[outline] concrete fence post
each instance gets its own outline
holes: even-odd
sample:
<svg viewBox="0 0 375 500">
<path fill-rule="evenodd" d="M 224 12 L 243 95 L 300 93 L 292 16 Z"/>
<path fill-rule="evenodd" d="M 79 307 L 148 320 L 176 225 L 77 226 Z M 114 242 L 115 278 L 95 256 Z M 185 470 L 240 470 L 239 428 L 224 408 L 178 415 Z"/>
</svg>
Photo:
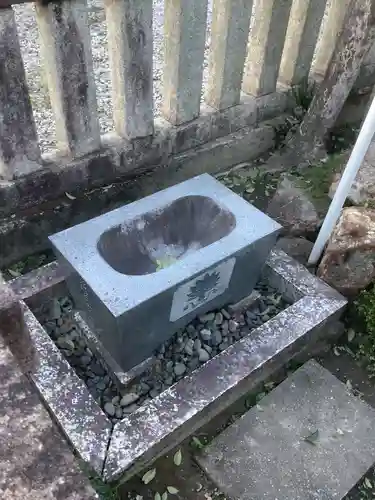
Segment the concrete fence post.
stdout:
<svg viewBox="0 0 375 500">
<path fill-rule="evenodd" d="M 52 107 L 55 118 L 58 149 L 73 155 L 82 155 L 99 148 L 100 144 L 99 124 L 97 114 L 96 94 L 92 63 L 91 45 L 86 0 L 65 0 L 61 2 L 51 2 L 47 4 L 35 3 L 36 13 L 40 34 L 42 55 L 46 73 Z"/>
<path fill-rule="evenodd" d="M 332 0 L 329 9 L 328 9 L 326 18 L 323 23 L 322 30 L 317 44 L 315 61 L 313 62 L 312 71 L 319 76 L 324 77 L 335 47 L 339 35 L 342 29 L 345 16 L 350 0 Z"/>
<path fill-rule="evenodd" d="M 245 68 L 243 87 L 243 91 L 254 96 L 260 96 L 275 92 L 288 24 L 292 2 L 292 0 L 258 0 L 256 6 L 254 18 L 250 36 L 248 55 Z"/>
<path fill-rule="evenodd" d="M 296 85 L 307 79 L 309 75 L 317 41 L 319 36 L 320 28 L 324 14 L 327 0 L 294 0 L 292 7 L 281 64 L 279 76 L 280 82 L 287 85 Z"/>
<path fill-rule="evenodd" d="M 206 103 L 216 109 L 224 109 L 236 105 L 240 102 L 240 97 L 242 81 L 252 9 L 252 0 L 214 0 L 211 30 L 211 42 L 209 58 L 209 75 L 208 88 L 206 96 Z"/>
<path fill-rule="evenodd" d="M 205 43 L 207 9 L 207 0 L 165 0 L 165 18 L 164 23 L 165 45 L 165 53 L 163 87 L 163 116 L 175 126 L 199 117 Z"/>
<path fill-rule="evenodd" d="M 139 137 L 145 137 L 153 134 L 153 65 L 152 0 L 105 0 L 105 6 L 108 31 L 108 41 L 112 80 L 112 91 L 115 129 L 118 135 L 131 139 Z"/>
<path fill-rule="evenodd" d="M 29 173 L 40 168 L 40 154 L 37 136 L 21 53 L 17 32 L 14 14 L 12 8 L 0 9 L 0 178 L 9 180 Z"/>
</svg>

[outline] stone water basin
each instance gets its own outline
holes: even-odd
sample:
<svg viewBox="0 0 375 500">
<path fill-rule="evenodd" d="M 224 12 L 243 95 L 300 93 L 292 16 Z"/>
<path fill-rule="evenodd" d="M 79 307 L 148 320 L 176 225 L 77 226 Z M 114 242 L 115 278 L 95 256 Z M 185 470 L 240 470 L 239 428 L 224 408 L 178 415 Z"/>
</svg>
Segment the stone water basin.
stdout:
<svg viewBox="0 0 375 500">
<path fill-rule="evenodd" d="M 128 370 L 149 357 L 158 346 L 198 315 L 228 303 L 233 303 L 250 294 L 258 280 L 264 264 L 276 241 L 280 228 L 278 224 L 210 176 L 204 174 L 58 233 L 49 238 L 62 264 L 68 268 L 67 284 L 77 306 L 105 349 L 124 370 Z"/>
</svg>

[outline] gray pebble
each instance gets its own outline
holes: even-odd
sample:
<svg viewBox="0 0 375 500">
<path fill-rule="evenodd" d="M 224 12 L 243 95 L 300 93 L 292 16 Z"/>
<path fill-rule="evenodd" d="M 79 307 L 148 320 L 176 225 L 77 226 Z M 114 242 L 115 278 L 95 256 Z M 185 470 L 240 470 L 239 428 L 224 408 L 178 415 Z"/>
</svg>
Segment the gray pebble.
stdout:
<svg viewBox="0 0 375 500">
<path fill-rule="evenodd" d="M 195 325 L 189 324 L 186 328 L 187 333 L 190 335 L 195 334 L 196 332 L 196 328 L 193 326 Z"/>
<path fill-rule="evenodd" d="M 231 319 L 231 321 L 230 319 L 228 324 L 229 328 L 229 330 L 232 334 L 233 333 L 237 330 L 238 326 L 239 326 L 237 322 Z"/>
<path fill-rule="evenodd" d="M 224 315 L 220 312 L 216 314 L 215 317 L 214 323 L 218 326 L 222 324 L 224 319 L 223 316 Z"/>
<path fill-rule="evenodd" d="M 114 405 L 110 402 L 107 402 L 104 406 L 104 411 L 110 416 L 114 416 L 116 413 L 116 409 Z"/>
<path fill-rule="evenodd" d="M 116 396 L 112 398 L 112 404 L 116 406 L 119 405 L 120 399 L 120 398 L 117 394 Z"/>
<path fill-rule="evenodd" d="M 212 346 L 218 346 L 222 341 L 222 336 L 220 332 L 218 330 L 214 332 L 212 336 L 211 341 Z"/>
<path fill-rule="evenodd" d="M 97 389 L 102 391 L 106 389 L 106 383 L 104 381 L 100 381 L 96 386 L 97 386 Z"/>
<path fill-rule="evenodd" d="M 55 320 L 56 320 L 60 319 L 62 314 L 61 307 L 58 301 L 57 300 L 53 300 L 50 309 L 49 314 L 49 318 Z"/>
<path fill-rule="evenodd" d="M 222 310 L 221 308 L 221 312 L 224 318 L 228 320 L 232 317 L 231 316 L 227 310 L 223 308 Z"/>
<path fill-rule="evenodd" d="M 158 396 L 159 395 L 159 391 L 155 389 L 153 389 L 149 392 L 149 396 L 152 398 L 154 398 Z"/>
<path fill-rule="evenodd" d="M 65 337 L 61 337 L 57 339 L 57 344 L 61 349 L 65 349 L 69 351 L 73 351 L 75 347 L 74 343 L 73 342 L 70 338 Z"/>
<path fill-rule="evenodd" d="M 211 312 L 213 313 L 209 313 L 199 316 L 199 318 L 198 318 L 201 323 L 206 323 L 214 320 L 215 318 L 215 313 Z"/>
<path fill-rule="evenodd" d="M 186 344 L 184 348 L 185 353 L 189 355 L 190 356 L 194 355 L 193 354 L 194 345 L 194 341 L 191 339 L 189 339 Z"/>
<path fill-rule="evenodd" d="M 131 405 L 124 408 L 123 409 L 123 414 L 130 414 L 137 410 L 138 408 L 138 406 L 134 404 Z"/>
<path fill-rule="evenodd" d="M 201 339 L 196 339 L 194 342 L 194 350 L 197 351 L 201 348 L 202 344 L 200 340 Z"/>
<path fill-rule="evenodd" d="M 165 379 L 165 383 L 168 387 L 169 386 L 173 385 L 173 379 L 172 377 L 168 377 Z"/>
<path fill-rule="evenodd" d="M 183 363 L 177 362 L 174 367 L 174 372 L 177 377 L 182 376 L 186 371 L 186 365 Z"/>
<path fill-rule="evenodd" d="M 128 393 L 122 396 L 124 397 L 121 398 L 120 405 L 123 407 L 129 406 L 139 399 L 139 395 L 133 392 L 132 393 Z"/>
<path fill-rule="evenodd" d="M 221 326 L 221 330 L 223 335 L 226 336 L 228 334 L 229 330 L 229 324 L 227 320 L 225 320 Z"/>
<path fill-rule="evenodd" d="M 80 358 L 81 365 L 86 366 L 90 364 L 92 358 L 90 357 L 92 356 L 84 355 Z"/>
<path fill-rule="evenodd" d="M 116 418 L 121 419 L 123 416 L 123 410 L 120 408 L 116 408 L 115 413 Z"/>
<path fill-rule="evenodd" d="M 203 363 L 209 360 L 210 359 L 210 355 L 209 354 L 206 350 L 202 349 L 200 349 L 197 354 L 198 354 L 200 363 Z"/>
<path fill-rule="evenodd" d="M 168 361 L 166 364 L 166 370 L 170 373 L 172 373 L 174 370 L 174 365 L 173 361 Z"/>
<path fill-rule="evenodd" d="M 200 335 L 203 341 L 207 341 L 210 340 L 212 334 L 210 330 L 208 329 L 203 329 L 202 331 L 201 329 Z"/>
<path fill-rule="evenodd" d="M 208 352 L 210 354 L 212 351 L 212 347 L 208 345 L 204 344 L 203 344 L 202 348 Z"/>
<path fill-rule="evenodd" d="M 199 366 L 199 361 L 198 357 L 195 356 L 195 357 L 189 360 L 188 365 L 189 369 L 193 371 L 194 370 Z"/>
</svg>

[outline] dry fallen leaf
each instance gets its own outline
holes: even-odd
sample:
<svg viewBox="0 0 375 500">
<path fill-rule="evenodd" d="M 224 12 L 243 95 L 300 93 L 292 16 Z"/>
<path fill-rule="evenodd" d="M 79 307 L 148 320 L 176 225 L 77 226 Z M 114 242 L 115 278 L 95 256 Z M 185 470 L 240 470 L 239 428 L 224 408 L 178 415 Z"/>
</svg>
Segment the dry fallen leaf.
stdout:
<svg viewBox="0 0 375 500">
<path fill-rule="evenodd" d="M 155 477 L 156 475 L 156 470 L 155 468 L 148 471 L 143 475 L 142 480 L 145 485 L 149 484 Z"/>
<path fill-rule="evenodd" d="M 174 463 L 176 466 L 180 466 L 182 462 L 182 453 L 180 448 L 175 454 L 174 457 Z"/>
</svg>

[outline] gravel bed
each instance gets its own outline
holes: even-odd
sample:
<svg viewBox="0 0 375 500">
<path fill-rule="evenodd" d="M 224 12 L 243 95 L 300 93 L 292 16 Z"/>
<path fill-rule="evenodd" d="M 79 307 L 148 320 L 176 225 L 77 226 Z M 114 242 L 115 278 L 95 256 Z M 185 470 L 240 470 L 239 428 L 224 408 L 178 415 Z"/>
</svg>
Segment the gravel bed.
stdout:
<svg viewBox="0 0 375 500">
<path fill-rule="evenodd" d="M 288 305 L 276 290 L 270 289 L 267 284 L 261 283 L 256 289 L 262 294 L 256 305 L 245 311 L 230 314 L 226 308 L 210 312 L 193 320 L 187 327 L 178 332 L 155 352 L 155 362 L 153 367 L 128 388 L 120 391 L 102 363 L 89 348 L 84 337 L 73 319 L 73 300 L 69 297 L 61 297 L 54 300 L 49 307 L 48 312 L 38 316 L 44 327 L 78 375 L 86 384 L 95 399 L 109 417 L 116 421 L 133 412 L 143 404 L 152 399 L 216 355 L 224 350 L 276 315 Z"/>
</svg>

